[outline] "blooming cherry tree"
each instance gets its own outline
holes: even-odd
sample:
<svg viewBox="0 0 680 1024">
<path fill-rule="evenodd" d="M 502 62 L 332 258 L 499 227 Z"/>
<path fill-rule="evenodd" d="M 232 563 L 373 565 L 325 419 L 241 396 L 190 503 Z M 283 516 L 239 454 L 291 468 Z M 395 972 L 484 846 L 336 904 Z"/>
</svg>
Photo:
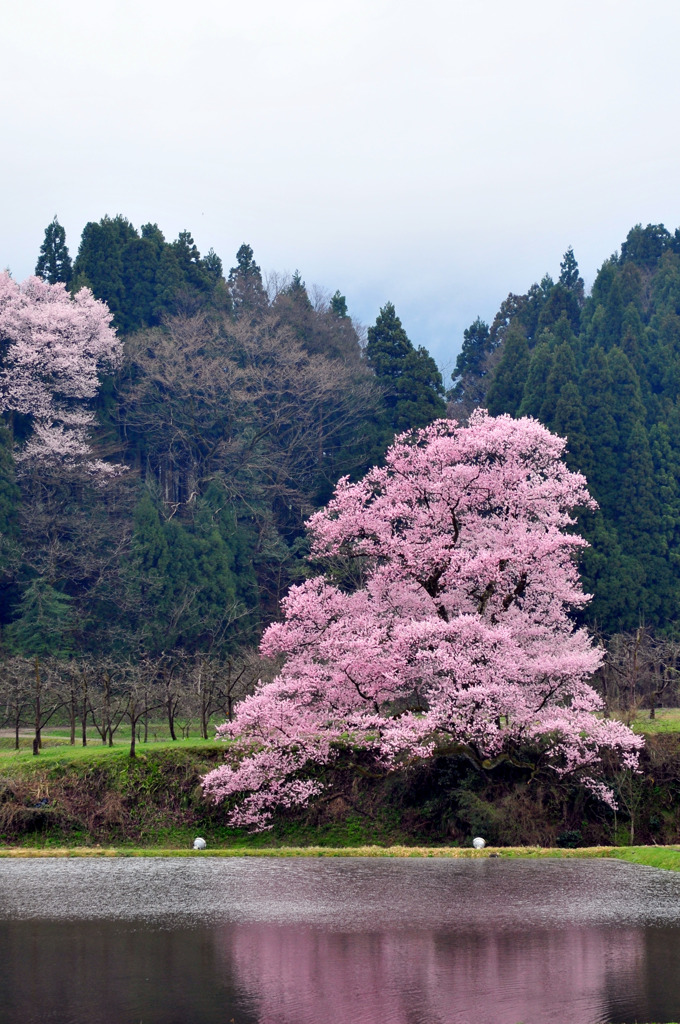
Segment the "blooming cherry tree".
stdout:
<svg viewBox="0 0 680 1024">
<path fill-rule="evenodd" d="M 575 557 L 585 542 L 570 530 L 574 507 L 594 507 L 583 476 L 570 472 L 560 459 L 566 443 L 532 419 L 493 418 L 479 410 L 465 427 L 443 419 L 413 435 L 401 435 L 389 450 L 383 468 L 373 468 L 359 484 L 342 479 L 329 506 L 309 519 L 313 558 L 327 561 L 328 572 L 291 589 L 284 603 L 285 619 L 268 627 L 261 644 L 264 654 L 286 657 L 280 674 L 241 703 L 234 722 L 221 726 L 217 734 L 234 740 L 228 761 L 204 777 L 204 789 L 215 801 L 236 798 L 230 821 L 257 829 L 267 827 L 274 808 L 306 804 L 322 787 L 311 767 L 331 763 L 343 743 L 367 749 L 388 769 L 449 752 L 488 769 L 529 747 L 559 774 L 575 776 L 606 801 L 613 798 L 599 775 L 602 748 L 615 748 L 626 766 L 635 766 L 641 740 L 622 724 L 597 717 L 602 702 L 588 681 L 602 659 L 585 630 L 575 628 L 568 613 L 588 601 L 580 587 Z M 360 584 L 342 584 L 349 564 Z"/>
<path fill-rule="evenodd" d="M 33 431 L 18 457 L 25 460 L 60 462 L 63 466 L 86 461 L 91 471 L 110 472 L 115 468 L 93 459 L 88 435 L 95 418 L 87 403 L 97 394 L 99 371 L 116 365 L 121 353 L 121 345 L 110 323 L 112 316 L 105 304 L 95 299 L 89 289 L 81 289 L 72 299 L 63 284 L 49 284 L 35 276 L 20 285 L 4 271 L 0 276 L 0 412 L 19 413 L 32 416 Z"/>
</svg>

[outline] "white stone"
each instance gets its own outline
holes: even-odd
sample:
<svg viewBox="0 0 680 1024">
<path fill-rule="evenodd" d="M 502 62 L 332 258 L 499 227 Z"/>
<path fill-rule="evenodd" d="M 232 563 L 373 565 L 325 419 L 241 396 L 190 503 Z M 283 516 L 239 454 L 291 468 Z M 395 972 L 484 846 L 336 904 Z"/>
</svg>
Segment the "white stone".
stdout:
<svg viewBox="0 0 680 1024">
<path fill-rule="evenodd" d="M 480 837 L 475 837 L 472 844 L 475 849 L 482 849 L 485 847 L 486 843 L 484 839 Z"/>
<path fill-rule="evenodd" d="M 193 843 L 193 850 L 201 850 L 206 849 L 206 842 L 202 837 L 197 837 Z"/>
</svg>

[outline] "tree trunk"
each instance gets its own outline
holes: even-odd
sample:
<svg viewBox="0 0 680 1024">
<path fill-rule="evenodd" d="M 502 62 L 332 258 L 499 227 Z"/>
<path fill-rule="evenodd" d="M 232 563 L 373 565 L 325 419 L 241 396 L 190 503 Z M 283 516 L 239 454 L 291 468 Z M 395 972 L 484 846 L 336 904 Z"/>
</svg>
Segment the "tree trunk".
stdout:
<svg viewBox="0 0 680 1024">
<path fill-rule="evenodd" d="M 85 677 L 85 673 L 83 672 L 81 677 L 82 681 L 81 690 L 82 699 L 81 722 L 81 730 L 82 746 L 87 747 L 87 719 L 89 703 L 88 690 L 88 685 Z"/>
<path fill-rule="evenodd" d="M 168 697 L 167 703 L 166 705 L 167 709 L 169 729 L 171 738 L 174 742 L 177 739 L 174 726 L 175 710 L 174 703 L 172 697 Z"/>
<path fill-rule="evenodd" d="M 76 725 L 77 713 L 74 695 L 72 693 L 69 708 L 70 739 L 69 741 L 71 746 L 75 746 L 76 736 Z"/>
<path fill-rule="evenodd" d="M 200 719 L 201 725 L 201 735 L 204 740 L 208 739 L 207 707 L 204 696 L 202 694 Z"/>
<path fill-rule="evenodd" d="M 34 757 L 39 754 L 41 746 L 41 685 L 39 661 L 36 656 L 35 663 L 35 716 L 34 723 L 35 733 L 32 746 L 32 750 Z"/>
</svg>

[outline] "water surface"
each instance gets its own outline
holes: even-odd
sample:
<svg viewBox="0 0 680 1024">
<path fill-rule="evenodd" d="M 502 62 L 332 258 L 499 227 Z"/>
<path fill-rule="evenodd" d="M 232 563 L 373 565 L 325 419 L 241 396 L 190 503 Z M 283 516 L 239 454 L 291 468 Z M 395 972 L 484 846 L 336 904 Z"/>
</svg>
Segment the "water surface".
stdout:
<svg viewBox="0 0 680 1024">
<path fill-rule="evenodd" d="M 680 875 L 608 860 L 587 861 L 320 859 L 193 859 L 68 860 L 56 859 L 0 860 L 0 1023 L 109 1024 L 191 1024 L 436 1024 L 588 1024 L 680 1020 Z"/>
</svg>

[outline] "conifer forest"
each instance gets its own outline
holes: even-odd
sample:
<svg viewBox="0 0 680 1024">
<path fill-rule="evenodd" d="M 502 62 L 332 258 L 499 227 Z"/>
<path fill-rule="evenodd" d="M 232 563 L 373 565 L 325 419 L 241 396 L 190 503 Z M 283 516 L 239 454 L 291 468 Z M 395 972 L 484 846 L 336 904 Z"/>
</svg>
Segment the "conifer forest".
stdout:
<svg viewBox="0 0 680 1024">
<path fill-rule="evenodd" d="M 618 252 L 604 260 L 588 293 L 572 248 L 556 258 L 560 272 L 505 298 L 490 324 L 479 318 L 467 329 L 451 380 L 445 380 L 427 350 L 409 338 L 389 300 L 368 329 L 354 321 L 343 294 L 307 286 L 300 273 L 264 277 L 251 247 L 243 243 L 228 265 L 212 250 L 201 256 L 188 230 L 169 242 L 156 224 L 135 225 L 120 215 L 87 224 L 73 258 L 57 218 L 46 229 L 33 277 L 21 284 L 4 273 L 0 279 L 0 726 L 34 729 L 37 752 L 42 729 L 56 718 L 69 721 L 73 740 L 94 726 L 105 743 L 125 721 L 135 730 L 152 715 L 166 719 L 173 738 L 190 717 L 205 737 L 212 735 L 211 718 L 231 720 L 235 704 L 281 667 L 259 653 L 263 630 L 282 619 L 282 601 L 290 588 L 318 574 L 305 522 L 328 503 L 342 477 L 353 483 L 381 464 L 394 437 L 448 416 L 465 425 L 480 407 L 492 416 L 531 417 L 567 441 L 565 460 L 569 471 L 585 474 L 596 509 L 584 501 L 573 529 L 589 543 L 577 553 L 583 588 L 592 599 L 571 612 L 576 626 L 587 626 L 605 654 L 595 676 L 596 687 L 610 710 L 677 704 L 680 649 L 680 236 L 661 225 L 633 226 Z"/>
</svg>

